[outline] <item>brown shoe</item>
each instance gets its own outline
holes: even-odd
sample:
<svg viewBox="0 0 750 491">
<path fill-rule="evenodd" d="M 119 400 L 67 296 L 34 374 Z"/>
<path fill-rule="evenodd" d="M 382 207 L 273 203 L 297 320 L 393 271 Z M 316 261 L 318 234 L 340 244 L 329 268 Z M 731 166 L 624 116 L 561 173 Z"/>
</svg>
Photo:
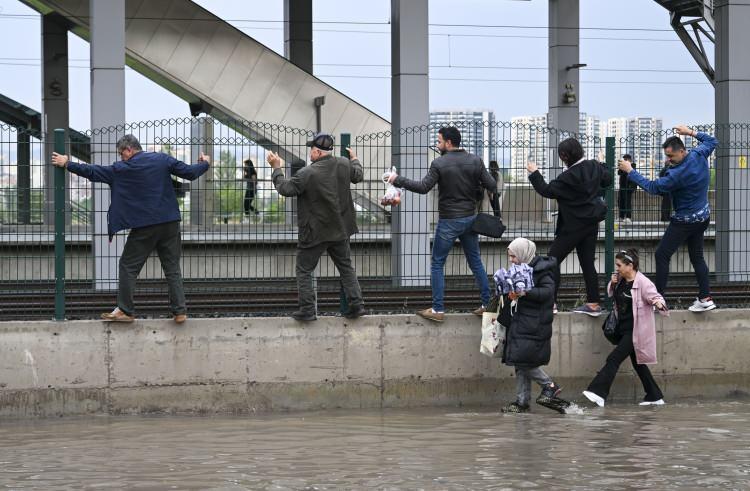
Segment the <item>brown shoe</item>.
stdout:
<svg viewBox="0 0 750 491">
<path fill-rule="evenodd" d="M 173 317 L 174 322 L 178 324 L 180 324 L 184 323 L 187 319 L 187 315 L 183 313 L 179 314 L 175 314 Z"/>
<path fill-rule="evenodd" d="M 437 322 L 443 322 L 445 314 L 440 312 L 434 312 L 431 307 L 426 309 L 418 312 L 416 314 L 426 319 L 431 320 Z"/>
<path fill-rule="evenodd" d="M 111 312 L 104 313 L 100 316 L 103 321 L 108 322 L 118 322 L 129 323 L 134 321 L 134 317 L 128 315 L 123 312 L 118 308 L 117 308 Z"/>
<path fill-rule="evenodd" d="M 481 317 L 484 313 L 486 310 L 487 309 L 483 306 L 480 307 L 476 309 L 472 312 L 473 314 Z"/>
</svg>

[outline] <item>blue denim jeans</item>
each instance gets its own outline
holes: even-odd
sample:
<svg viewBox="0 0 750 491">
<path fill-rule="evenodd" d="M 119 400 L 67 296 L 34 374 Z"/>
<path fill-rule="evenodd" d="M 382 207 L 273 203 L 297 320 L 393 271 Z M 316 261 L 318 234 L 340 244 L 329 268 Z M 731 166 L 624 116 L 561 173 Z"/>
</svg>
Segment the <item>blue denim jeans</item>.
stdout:
<svg viewBox="0 0 750 491">
<path fill-rule="evenodd" d="M 480 256 L 478 235 L 470 230 L 476 218 L 476 215 L 452 219 L 438 219 L 432 250 L 431 267 L 431 276 L 433 309 L 438 312 L 444 312 L 444 268 L 446 260 L 454 244 L 455 240 L 459 240 L 468 263 L 479 285 L 482 305 L 488 305 L 490 298 L 490 289 L 487 275 Z"/>
</svg>

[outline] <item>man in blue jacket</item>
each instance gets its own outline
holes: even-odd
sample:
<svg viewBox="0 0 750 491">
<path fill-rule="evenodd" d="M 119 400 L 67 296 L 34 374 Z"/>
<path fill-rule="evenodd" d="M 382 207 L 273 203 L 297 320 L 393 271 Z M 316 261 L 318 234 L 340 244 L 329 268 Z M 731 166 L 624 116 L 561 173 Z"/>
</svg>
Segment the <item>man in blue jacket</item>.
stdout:
<svg viewBox="0 0 750 491">
<path fill-rule="evenodd" d="M 194 181 L 209 169 L 209 159 L 201 152 L 198 164 L 188 165 L 164 153 L 144 152 L 137 138 L 132 135 L 125 135 L 117 141 L 117 151 L 123 159 L 109 166 L 85 165 L 69 162 L 68 156 L 52 153 L 52 163 L 90 181 L 107 183 L 111 190 L 111 203 L 108 212 L 108 232 L 110 239 L 118 232 L 126 229 L 130 230 L 119 264 L 119 284 L 117 306 L 113 311 L 100 315 L 104 321 L 117 322 L 134 322 L 133 297 L 136 279 L 149 255 L 156 249 L 168 284 L 170 307 L 175 323 L 181 324 L 187 319 L 185 298 L 180 267 L 181 244 L 180 225 L 181 216 L 172 182 L 171 175 Z"/>
<path fill-rule="evenodd" d="M 674 129 L 678 135 L 691 135 L 699 141 L 700 145 L 688 152 L 682 140 L 676 136 L 668 138 L 663 145 L 664 152 L 671 164 L 663 176 L 653 181 L 647 179 L 632 168 L 631 164 L 625 160 L 619 161 L 619 169 L 628 174 L 628 178 L 650 194 L 671 196 L 674 213 L 656 251 L 656 279 L 655 284 L 660 294 L 664 295 L 668 279 L 670 262 L 671 257 L 682 244 L 687 242 L 690 260 L 695 271 L 699 288 L 699 295 L 689 309 L 694 312 L 703 312 L 717 308 L 710 295 L 708 269 L 703 254 L 704 233 L 708 227 L 710 219 L 710 208 L 708 200 L 708 192 L 710 181 L 710 172 L 708 158 L 718 144 L 717 140 L 708 134 L 695 131 L 685 126 L 679 126 Z"/>
</svg>

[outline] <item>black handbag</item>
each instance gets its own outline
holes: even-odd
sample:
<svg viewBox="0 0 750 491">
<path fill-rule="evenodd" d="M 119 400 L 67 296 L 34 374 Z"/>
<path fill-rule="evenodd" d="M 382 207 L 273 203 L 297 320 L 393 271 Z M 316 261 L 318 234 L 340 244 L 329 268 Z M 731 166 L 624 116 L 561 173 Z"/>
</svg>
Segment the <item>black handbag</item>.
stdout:
<svg viewBox="0 0 750 491">
<path fill-rule="evenodd" d="M 619 332 L 618 325 L 618 321 L 614 307 L 609 313 L 602 326 L 603 333 L 606 339 L 612 343 L 612 344 L 617 345 L 621 339 L 623 335 Z"/>
<path fill-rule="evenodd" d="M 503 223 L 500 217 L 484 213 L 478 213 L 472 227 L 472 231 L 480 235 L 495 238 L 501 238 L 507 227 Z"/>
</svg>

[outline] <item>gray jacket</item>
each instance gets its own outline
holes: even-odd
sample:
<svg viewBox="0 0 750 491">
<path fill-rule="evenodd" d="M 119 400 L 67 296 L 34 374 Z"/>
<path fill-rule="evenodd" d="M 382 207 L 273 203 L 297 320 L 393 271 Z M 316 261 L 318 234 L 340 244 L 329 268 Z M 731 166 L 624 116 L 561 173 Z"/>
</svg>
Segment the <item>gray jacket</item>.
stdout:
<svg viewBox="0 0 750 491">
<path fill-rule="evenodd" d="M 353 234 L 357 233 L 356 214 L 350 190 L 350 184 L 355 184 L 363 181 L 363 170 L 359 161 L 328 155 L 301 169 L 292 178 L 286 178 L 280 168 L 273 171 L 272 180 L 277 191 L 284 196 L 298 196 L 298 242 L 300 248 L 309 248 L 324 242 L 330 242 L 346 240 Z"/>
<path fill-rule="evenodd" d="M 439 217 L 444 219 L 459 218 L 471 216 L 477 213 L 477 202 L 483 198 L 482 187 L 492 192 L 496 192 L 496 183 L 487 170 L 479 157 L 462 150 L 454 150 L 446 153 L 433 161 L 427 174 L 421 181 L 416 181 L 400 176 L 393 182 L 394 186 L 403 188 L 421 194 L 427 194 L 437 183 L 439 187 Z"/>
</svg>

